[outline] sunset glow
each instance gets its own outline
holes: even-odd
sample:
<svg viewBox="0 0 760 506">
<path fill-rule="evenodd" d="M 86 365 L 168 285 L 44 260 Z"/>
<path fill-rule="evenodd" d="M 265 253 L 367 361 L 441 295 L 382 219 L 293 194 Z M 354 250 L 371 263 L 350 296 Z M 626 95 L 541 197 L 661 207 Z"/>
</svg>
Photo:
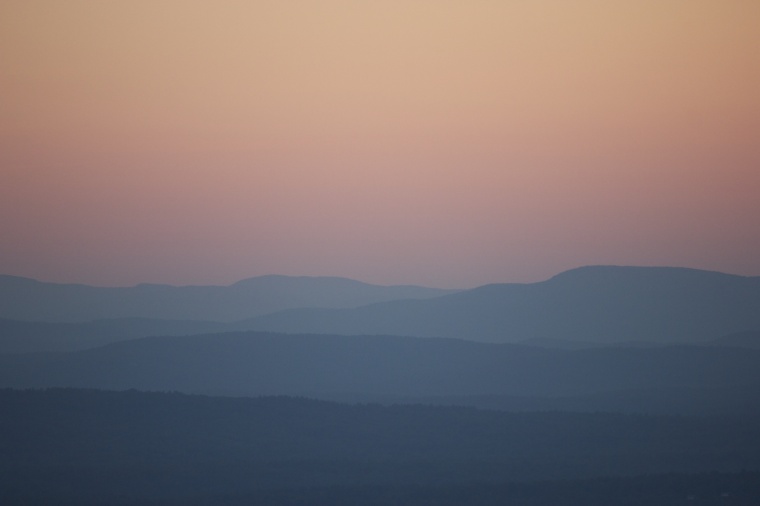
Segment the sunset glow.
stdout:
<svg viewBox="0 0 760 506">
<path fill-rule="evenodd" d="M 0 272 L 51 281 L 112 285 L 141 283 L 224 284 L 259 274 L 338 275 L 381 284 L 413 283 L 444 287 L 470 287 L 485 283 L 539 281 L 567 268 L 590 264 L 673 265 L 760 276 L 760 2 L 749 0 L 532 1 L 358 0 L 292 1 L 188 1 L 4 0 L 0 10 Z"/>
</svg>

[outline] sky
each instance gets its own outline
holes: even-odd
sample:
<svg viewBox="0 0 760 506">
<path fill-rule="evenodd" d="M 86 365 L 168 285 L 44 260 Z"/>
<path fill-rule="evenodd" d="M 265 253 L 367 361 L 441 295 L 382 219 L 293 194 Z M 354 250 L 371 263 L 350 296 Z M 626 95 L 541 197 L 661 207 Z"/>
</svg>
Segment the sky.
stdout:
<svg viewBox="0 0 760 506">
<path fill-rule="evenodd" d="M 263 274 L 343 276 L 379 284 L 412 284 L 465 288 L 493 282 L 534 282 L 573 267 L 596 264 L 681 266 L 760 276 L 760 3 L 756 0 L 383 0 L 130 0 L 0 0 L 0 272 L 48 281 L 123 286 L 139 283 L 224 284 Z"/>
</svg>

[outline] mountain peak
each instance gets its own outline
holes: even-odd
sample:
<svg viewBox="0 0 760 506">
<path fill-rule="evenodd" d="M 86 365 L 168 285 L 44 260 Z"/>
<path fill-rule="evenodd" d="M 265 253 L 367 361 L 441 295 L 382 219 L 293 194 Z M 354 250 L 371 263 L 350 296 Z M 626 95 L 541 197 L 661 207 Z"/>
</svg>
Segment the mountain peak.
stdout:
<svg viewBox="0 0 760 506">
<path fill-rule="evenodd" d="M 609 265 L 589 265 L 566 270 L 548 279 L 547 281 L 563 281 L 573 279 L 596 279 L 645 278 L 656 278 L 660 279 L 677 277 L 684 278 L 735 278 L 749 278 L 744 276 L 714 271 L 683 267 L 659 266 L 631 266 Z"/>
</svg>

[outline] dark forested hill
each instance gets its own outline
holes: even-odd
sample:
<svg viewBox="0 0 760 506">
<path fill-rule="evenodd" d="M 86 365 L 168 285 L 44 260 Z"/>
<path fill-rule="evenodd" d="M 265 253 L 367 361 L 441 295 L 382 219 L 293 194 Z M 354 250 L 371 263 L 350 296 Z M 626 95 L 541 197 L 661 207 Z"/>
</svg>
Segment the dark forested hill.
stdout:
<svg viewBox="0 0 760 506">
<path fill-rule="evenodd" d="M 732 333 L 760 329 L 760 278 L 739 276 L 681 268 L 613 267 L 587 267 L 564 272 L 544 282 L 529 284 L 497 284 L 426 300 L 395 301 L 351 309 L 296 309 L 263 316 L 239 326 L 246 329 L 288 332 L 312 332 L 336 334 L 382 334 L 447 337 L 492 342 L 517 342 L 529 339 L 562 339 L 584 342 L 604 342 L 649 341 L 656 343 L 702 342 Z"/>
<path fill-rule="evenodd" d="M 0 276 L 0 318 L 8 319 L 71 322 L 118 318 L 151 318 L 177 320 L 205 320 L 225 322 L 244 319 L 290 308 L 311 307 L 329 308 L 350 307 L 390 300 L 435 297 L 453 291 L 413 286 L 377 286 L 343 278 L 329 277 L 306 277 L 264 276 L 244 280 L 229 286 L 176 286 L 145 284 L 132 287 L 107 288 L 73 284 L 44 283 L 30 279 L 11 276 Z"/>
<path fill-rule="evenodd" d="M 604 414 L 538 413 L 505 413 L 472 409 L 411 406 L 346 405 L 289 398 L 236 399 L 134 392 L 52 391 L 5 391 L 0 391 L 0 498 L 6 504 L 501 504 L 545 505 L 690 504 L 699 497 L 699 504 L 752 504 L 760 491 L 750 486 L 760 467 L 760 422 L 756 417 L 716 418 L 656 417 Z M 515 485 L 538 480 L 566 480 L 541 486 Z M 695 479 L 671 473 L 710 473 Z M 647 475 L 639 478 L 605 478 L 635 475 Z"/>
<path fill-rule="evenodd" d="M 699 408 L 707 412 L 714 408 L 744 411 L 760 408 L 754 400 L 760 395 L 760 350 L 693 346 L 646 348 L 602 348 L 575 350 L 556 350 L 508 344 L 492 344 L 450 339 L 363 336 L 291 335 L 249 332 L 137 339 L 79 352 L 14 355 L 0 355 L 0 387 L 70 387 L 153 390 L 232 395 L 296 395 L 350 399 L 450 398 L 498 396 L 503 407 L 509 408 L 508 397 L 552 398 L 556 397 L 580 399 L 575 404 L 562 401 L 516 404 L 517 408 L 610 409 L 625 411 L 627 403 L 642 411 L 660 411 L 669 405 Z"/>
</svg>

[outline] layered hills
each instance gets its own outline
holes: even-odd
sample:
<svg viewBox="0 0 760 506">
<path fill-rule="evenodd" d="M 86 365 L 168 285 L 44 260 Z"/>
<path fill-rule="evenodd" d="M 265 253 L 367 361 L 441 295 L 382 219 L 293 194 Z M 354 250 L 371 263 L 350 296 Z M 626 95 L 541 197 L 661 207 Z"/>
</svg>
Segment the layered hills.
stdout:
<svg viewBox="0 0 760 506">
<path fill-rule="evenodd" d="M 380 287 L 338 278 L 259 277 L 226 287 L 176 287 L 157 285 L 111 288 L 41 283 L 24 278 L 0 277 L 0 502 L 11 504 L 462 504 L 591 505 L 758 504 L 760 459 L 760 279 L 678 268 L 589 267 L 571 270 L 539 283 L 490 285 L 456 292 L 414 287 Z"/>
<path fill-rule="evenodd" d="M 757 339 L 752 337 L 760 328 L 760 279 L 691 269 L 627 267 L 587 267 L 568 271 L 543 282 L 527 284 L 495 284 L 457 292 L 409 286 L 374 286 L 340 278 L 292 278 L 276 276 L 254 278 L 226 287 L 176 287 L 155 285 L 126 288 L 109 288 L 41 283 L 24 278 L 0 277 L 0 353 L 79 350 L 123 340 L 152 336 L 252 330 L 285 333 L 317 333 L 335 335 L 395 335 L 425 337 L 448 337 L 483 342 L 523 343 L 553 348 L 584 348 L 609 345 L 633 347 L 704 343 L 723 338 L 722 345 L 757 347 Z"/>
</svg>

